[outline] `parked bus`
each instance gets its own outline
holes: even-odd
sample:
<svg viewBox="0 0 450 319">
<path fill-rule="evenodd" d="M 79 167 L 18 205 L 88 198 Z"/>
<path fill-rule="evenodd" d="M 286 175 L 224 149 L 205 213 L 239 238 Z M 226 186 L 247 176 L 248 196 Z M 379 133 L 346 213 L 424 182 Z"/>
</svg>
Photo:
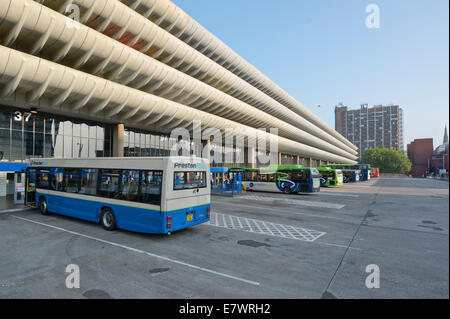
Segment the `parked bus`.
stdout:
<svg viewBox="0 0 450 319">
<path fill-rule="evenodd" d="M 321 187 L 338 187 L 343 185 L 343 174 L 341 170 L 327 167 L 318 167 L 317 170 L 319 171 L 321 179 L 320 180 Z"/>
<path fill-rule="evenodd" d="M 304 167 L 299 165 L 278 165 L 258 169 L 244 168 L 230 168 L 228 172 L 240 172 L 242 175 L 242 180 L 247 190 L 257 191 L 276 192 L 280 191 L 286 194 L 295 193 L 311 193 L 320 191 L 320 175 L 317 169 Z"/>
<path fill-rule="evenodd" d="M 32 159 L 27 171 L 26 204 L 40 209 L 42 214 L 55 213 L 99 223 L 107 230 L 120 229 L 145 233 L 169 233 L 185 228 L 210 221 L 210 202 L 209 163 L 208 159 L 181 157 L 137 157 L 133 158 L 62 159 Z"/>
<path fill-rule="evenodd" d="M 380 176 L 379 169 L 380 168 L 371 168 L 370 171 L 370 177 L 373 178 L 378 178 Z"/>
<path fill-rule="evenodd" d="M 329 167 L 331 168 L 345 170 L 343 169 L 358 170 L 360 171 L 360 181 L 366 181 L 370 180 L 370 164 L 330 164 L 326 165 L 322 165 L 322 167 Z"/>
<path fill-rule="evenodd" d="M 359 182 L 360 180 L 360 170 L 343 169 L 342 171 L 343 175 L 343 182 L 346 183 L 355 182 Z"/>
</svg>

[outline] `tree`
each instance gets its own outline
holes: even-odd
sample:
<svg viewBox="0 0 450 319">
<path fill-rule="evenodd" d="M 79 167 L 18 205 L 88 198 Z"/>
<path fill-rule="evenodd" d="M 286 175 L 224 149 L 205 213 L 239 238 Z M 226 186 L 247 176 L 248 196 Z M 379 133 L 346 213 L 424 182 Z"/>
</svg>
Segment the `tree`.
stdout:
<svg viewBox="0 0 450 319">
<path fill-rule="evenodd" d="M 362 163 L 371 165 L 371 167 L 377 167 L 383 172 L 407 174 L 411 169 L 411 163 L 408 157 L 400 151 L 392 149 L 380 148 L 368 148 L 363 154 L 362 159 Z"/>
</svg>

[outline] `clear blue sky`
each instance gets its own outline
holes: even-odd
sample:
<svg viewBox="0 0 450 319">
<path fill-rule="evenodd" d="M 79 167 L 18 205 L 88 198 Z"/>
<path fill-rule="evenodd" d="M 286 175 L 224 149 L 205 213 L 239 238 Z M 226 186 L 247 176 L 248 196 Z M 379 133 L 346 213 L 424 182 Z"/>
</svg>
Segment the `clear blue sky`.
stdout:
<svg viewBox="0 0 450 319">
<path fill-rule="evenodd" d="M 219 38 L 293 96 L 334 127 L 334 107 L 339 101 L 354 108 L 364 104 L 399 104 L 405 111 L 405 145 L 415 138 L 433 137 L 435 146 L 442 143 L 444 127 L 449 121 L 449 0 L 441 0 L 270 0 L 174 0 L 174 2 Z M 365 25 L 367 4 L 378 4 L 380 11 L 380 29 L 368 29 Z"/>
</svg>

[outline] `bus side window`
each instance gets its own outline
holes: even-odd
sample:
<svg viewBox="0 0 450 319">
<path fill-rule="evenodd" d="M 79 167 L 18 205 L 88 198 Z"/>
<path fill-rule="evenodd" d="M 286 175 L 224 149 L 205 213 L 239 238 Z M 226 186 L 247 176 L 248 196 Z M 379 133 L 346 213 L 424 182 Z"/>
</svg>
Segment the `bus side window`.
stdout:
<svg viewBox="0 0 450 319">
<path fill-rule="evenodd" d="M 70 193 L 78 193 L 80 189 L 81 178 L 80 177 L 80 169 L 64 169 L 64 191 Z"/>
<path fill-rule="evenodd" d="M 291 181 L 295 182 L 295 172 L 291 171 L 284 170 L 284 171 L 279 172 L 277 178 L 278 180 L 278 178 L 291 180 Z"/>
<path fill-rule="evenodd" d="M 300 172 L 301 171 L 297 171 L 293 170 L 295 171 L 284 171 L 282 172 L 288 174 L 288 179 L 295 183 L 298 183 L 300 178 L 299 174 Z"/>
<path fill-rule="evenodd" d="M 60 168 L 50 168 L 49 185 L 49 189 L 59 191 L 64 191 L 63 186 L 64 169 Z"/>
<path fill-rule="evenodd" d="M 295 172 L 295 181 L 298 183 L 306 183 L 307 181 L 307 170 L 299 170 Z"/>
<path fill-rule="evenodd" d="M 47 169 L 38 169 L 37 171 L 37 175 L 36 188 L 49 189 L 50 183 L 50 171 Z"/>
<path fill-rule="evenodd" d="M 123 170 L 122 173 L 121 194 L 120 199 L 124 200 L 133 201 L 138 201 L 139 189 L 140 175 L 140 171 L 134 170 Z"/>
<path fill-rule="evenodd" d="M 98 187 L 97 192 L 98 196 L 110 198 L 119 198 L 120 194 L 119 188 L 120 176 L 120 170 L 103 169 L 99 171 L 98 180 Z"/>
<path fill-rule="evenodd" d="M 162 179 L 163 171 L 143 171 L 141 177 L 140 190 L 141 188 L 140 197 L 140 201 L 146 203 L 156 205 L 161 205 L 161 191 Z"/>
<path fill-rule="evenodd" d="M 81 176 L 81 187 L 79 193 L 81 194 L 96 195 L 97 191 L 97 169 L 82 169 Z"/>
<path fill-rule="evenodd" d="M 256 172 L 248 171 L 247 170 L 244 174 L 243 179 L 243 181 L 248 182 L 254 182 L 255 180 Z"/>
</svg>

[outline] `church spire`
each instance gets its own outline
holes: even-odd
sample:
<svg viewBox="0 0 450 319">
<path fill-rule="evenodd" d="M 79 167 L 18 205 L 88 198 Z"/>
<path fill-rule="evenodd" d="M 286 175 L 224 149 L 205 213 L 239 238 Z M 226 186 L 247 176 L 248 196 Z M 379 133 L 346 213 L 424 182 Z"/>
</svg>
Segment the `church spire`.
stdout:
<svg viewBox="0 0 450 319">
<path fill-rule="evenodd" d="M 448 139 L 447 128 L 447 124 L 445 127 L 444 137 L 443 144 L 444 144 L 448 143 Z"/>
</svg>

